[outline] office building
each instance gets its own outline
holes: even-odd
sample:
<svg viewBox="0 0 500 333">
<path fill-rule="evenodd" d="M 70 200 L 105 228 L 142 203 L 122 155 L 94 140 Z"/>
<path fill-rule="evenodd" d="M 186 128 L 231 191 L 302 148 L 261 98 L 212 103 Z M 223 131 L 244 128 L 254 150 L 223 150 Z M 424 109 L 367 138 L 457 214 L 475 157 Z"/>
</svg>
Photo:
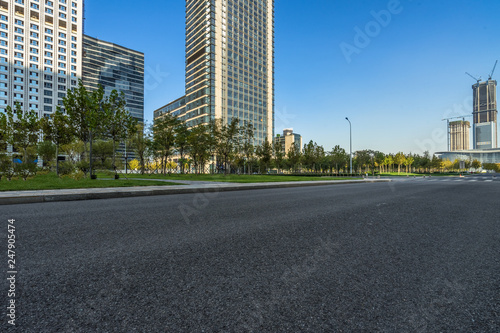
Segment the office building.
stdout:
<svg viewBox="0 0 500 333">
<path fill-rule="evenodd" d="M 458 121 L 453 121 L 449 123 L 450 147 L 450 151 L 465 150 L 470 149 L 470 136 L 469 132 L 470 126 L 470 122 L 462 120 Z"/>
<path fill-rule="evenodd" d="M 187 123 L 189 127 L 207 123 L 212 119 L 221 119 L 228 124 L 234 118 L 238 118 L 242 123 L 246 121 L 251 122 L 255 127 L 255 144 L 260 144 L 266 139 L 272 143 L 274 132 L 274 0 L 249 1 L 245 0 L 186 0 L 186 51 L 185 96 L 175 100 L 154 112 L 155 119 L 169 113 L 175 115 Z"/>
<path fill-rule="evenodd" d="M 302 149 L 302 138 L 300 134 L 293 133 L 293 129 L 284 129 L 283 131 L 283 135 L 277 135 L 274 142 L 281 142 L 282 148 L 283 153 L 286 155 L 294 145 L 298 146 L 301 151 Z"/>
<path fill-rule="evenodd" d="M 473 149 L 491 149 L 497 148 L 497 107 L 496 92 L 497 80 L 488 80 L 484 82 L 479 82 L 472 86 L 473 90 Z"/>
<path fill-rule="evenodd" d="M 122 46 L 101 40 L 85 35 L 83 35 L 83 70 L 82 81 L 87 90 L 96 90 L 100 84 L 103 86 L 104 90 L 107 95 L 113 90 L 124 93 L 126 104 L 126 108 L 134 118 L 142 122 L 144 118 L 144 54 L 140 52 L 126 48 Z"/>
<path fill-rule="evenodd" d="M 4 111 L 8 105 L 13 106 L 15 102 L 19 102 L 24 110 L 29 109 L 36 111 L 40 116 L 45 116 L 54 112 L 58 106 L 62 106 L 62 100 L 65 96 L 67 89 L 77 86 L 82 70 L 81 66 L 82 48 L 83 14 L 83 0 L 11 0 L 9 1 L 0 1 L 0 111 Z"/>
</svg>

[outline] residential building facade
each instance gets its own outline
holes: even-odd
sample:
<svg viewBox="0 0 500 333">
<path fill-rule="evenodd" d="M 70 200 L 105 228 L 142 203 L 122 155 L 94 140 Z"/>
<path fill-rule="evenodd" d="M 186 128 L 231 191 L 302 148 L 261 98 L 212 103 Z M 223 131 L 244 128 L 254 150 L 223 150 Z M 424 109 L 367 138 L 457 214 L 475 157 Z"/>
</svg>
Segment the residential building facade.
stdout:
<svg viewBox="0 0 500 333">
<path fill-rule="evenodd" d="M 24 110 L 30 109 L 36 111 L 41 116 L 46 116 L 56 111 L 58 106 L 62 107 L 62 100 L 66 95 L 67 89 L 76 87 L 81 76 L 83 17 L 83 0 L 10 0 L 0 2 L 0 111 L 4 111 L 8 105 L 13 106 L 16 102 L 20 103 Z"/>
<path fill-rule="evenodd" d="M 144 119 L 144 54 L 138 51 L 132 50 L 116 44 L 104 41 L 83 34 L 83 66 L 82 81 L 87 90 L 94 90 L 98 89 L 99 85 L 103 86 L 105 94 L 109 94 L 113 90 L 124 93 L 126 104 L 126 108 L 132 116 L 142 123 Z"/>
<path fill-rule="evenodd" d="M 155 119 L 169 113 L 177 116 L 191 127 L 207 123 L 212 119 L 222 119 L 225 124 L 237 117 L 242 123 L 249 122 L 255 126 L 255 144 L 260 144 L 266 140 L 272 142 L 274 135 L 274 0 L 249 1 L 245 0 L 186 0 L 186 51 L 185 96 L 178 99 L 154 111 Z"/>
</svg>

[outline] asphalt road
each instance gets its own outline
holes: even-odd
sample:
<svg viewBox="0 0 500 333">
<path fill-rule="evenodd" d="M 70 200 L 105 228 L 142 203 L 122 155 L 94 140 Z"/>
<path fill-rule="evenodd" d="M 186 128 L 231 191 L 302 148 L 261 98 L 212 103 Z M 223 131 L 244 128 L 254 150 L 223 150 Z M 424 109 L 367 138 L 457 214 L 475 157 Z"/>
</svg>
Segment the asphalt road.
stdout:
<svg viewBox="0 0 500 333">
<path fill-rule="evenodd" d="M 500 181 L 477 177 L 473 179 L 405 179 L 391 183 L 343 185 L 191 195 L 179 195 L 2 206 L 0 223 L 3 270 L 7 276 L 7 219 L 15 219 L 16 249 L 16 327 L 7 324 L 6 309 L 10 284 L 2 278 L 2 328 L 21 332 L 367 332 L 500 332 Z"/>
</svg>

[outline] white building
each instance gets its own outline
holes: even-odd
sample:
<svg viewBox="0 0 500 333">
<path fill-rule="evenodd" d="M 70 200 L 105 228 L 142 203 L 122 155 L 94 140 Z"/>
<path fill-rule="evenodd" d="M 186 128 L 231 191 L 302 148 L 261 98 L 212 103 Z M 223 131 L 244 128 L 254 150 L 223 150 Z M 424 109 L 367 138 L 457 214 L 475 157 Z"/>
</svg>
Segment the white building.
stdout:
<svg viewBox="0 0 500 333">
<path fill-rule="evenodd" d="M 62 99 L 66 93 L 67 89 L 77 86 L 82 73 L 83 0 L 12 0 L 6 1 L 0 0 L 0 111 L 4 111 L 7 105 L 13 106 L 15 102 L 19 102 L 24 110 L 28 109 L 37 111 L 42 116 L 55 112 L 58 105 L 62 105 Z"/>
</svg>

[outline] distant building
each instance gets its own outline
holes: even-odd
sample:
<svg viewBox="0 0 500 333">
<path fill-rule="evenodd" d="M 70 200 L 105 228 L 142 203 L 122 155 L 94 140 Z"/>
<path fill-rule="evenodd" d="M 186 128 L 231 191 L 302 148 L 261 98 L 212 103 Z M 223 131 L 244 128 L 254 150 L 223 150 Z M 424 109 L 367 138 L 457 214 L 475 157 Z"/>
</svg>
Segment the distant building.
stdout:
<svg viewBox="0 0 500 333">
<path fill-rule="evenodd" d="M 486 149 L 497 148 L 497 105 L 496 94 L 497 80 L 488 80 L 484 82 L 479 82 L 472 86 L 473 90 L 473 149 Z"/>
<path fill-rule="evenodd" d="M 275 142 L 281 142 L 283 149 L 283 151 L 286 155 L 295 143 L 301 150 L 302 148 L 302 138 L 300 134 L 293 133 L 293 129 L 285 129 L 283 130 L 283 134 L 282 136 L 278 134 L 275 138 Z"/>
<path fill-rule="evenodd" d="M 129 49 L 122 46 L 84 35 L 83 46 L 83 76 L 82 80 L 85 87 L 90 90 L 96 90 L 100 84 L 108 95 L 114 88 L 119 92 L 123 92 L 126 100 L 126 108 L 134 118 L 141 122 L 144 120 L 144 53 Z"/>
<path fill-rule="evenodd" d="M 274 133 L 274 0 L 245 1 L 207 0 L 186 0 L 185 59 L 185 95 L 154 111 L 154 118 L 157 119 L 167 114 L 174 114 L 190 127 L 208 123 L 213 119 L 221 119 L 226 124 L 237 118 L 242 122 L 251 122 L 255 128 L 255 144 L 260 144 L 267 140 L 271 143 Z"/>
<path fill-rule="evenodd" d="M 496 148 L 497 149 L 485 149 L 467 150 L 447 152 L 437 152 L 435 153 L 438 157 L 452 161 L 458 160 L 467 161 L 472 161 L 476 159 L 482 163 L 500 163 L 500 149 Z"/>
<path fill-rule="evenodd" d="M 454 121 L 449 123 L 450 143 L 450 151 L 465 150 L 470 149 L 470 135 L 469 131 L 470 127 L 470 122 L 461 120 L 462 121 Z"/>
</svg>

